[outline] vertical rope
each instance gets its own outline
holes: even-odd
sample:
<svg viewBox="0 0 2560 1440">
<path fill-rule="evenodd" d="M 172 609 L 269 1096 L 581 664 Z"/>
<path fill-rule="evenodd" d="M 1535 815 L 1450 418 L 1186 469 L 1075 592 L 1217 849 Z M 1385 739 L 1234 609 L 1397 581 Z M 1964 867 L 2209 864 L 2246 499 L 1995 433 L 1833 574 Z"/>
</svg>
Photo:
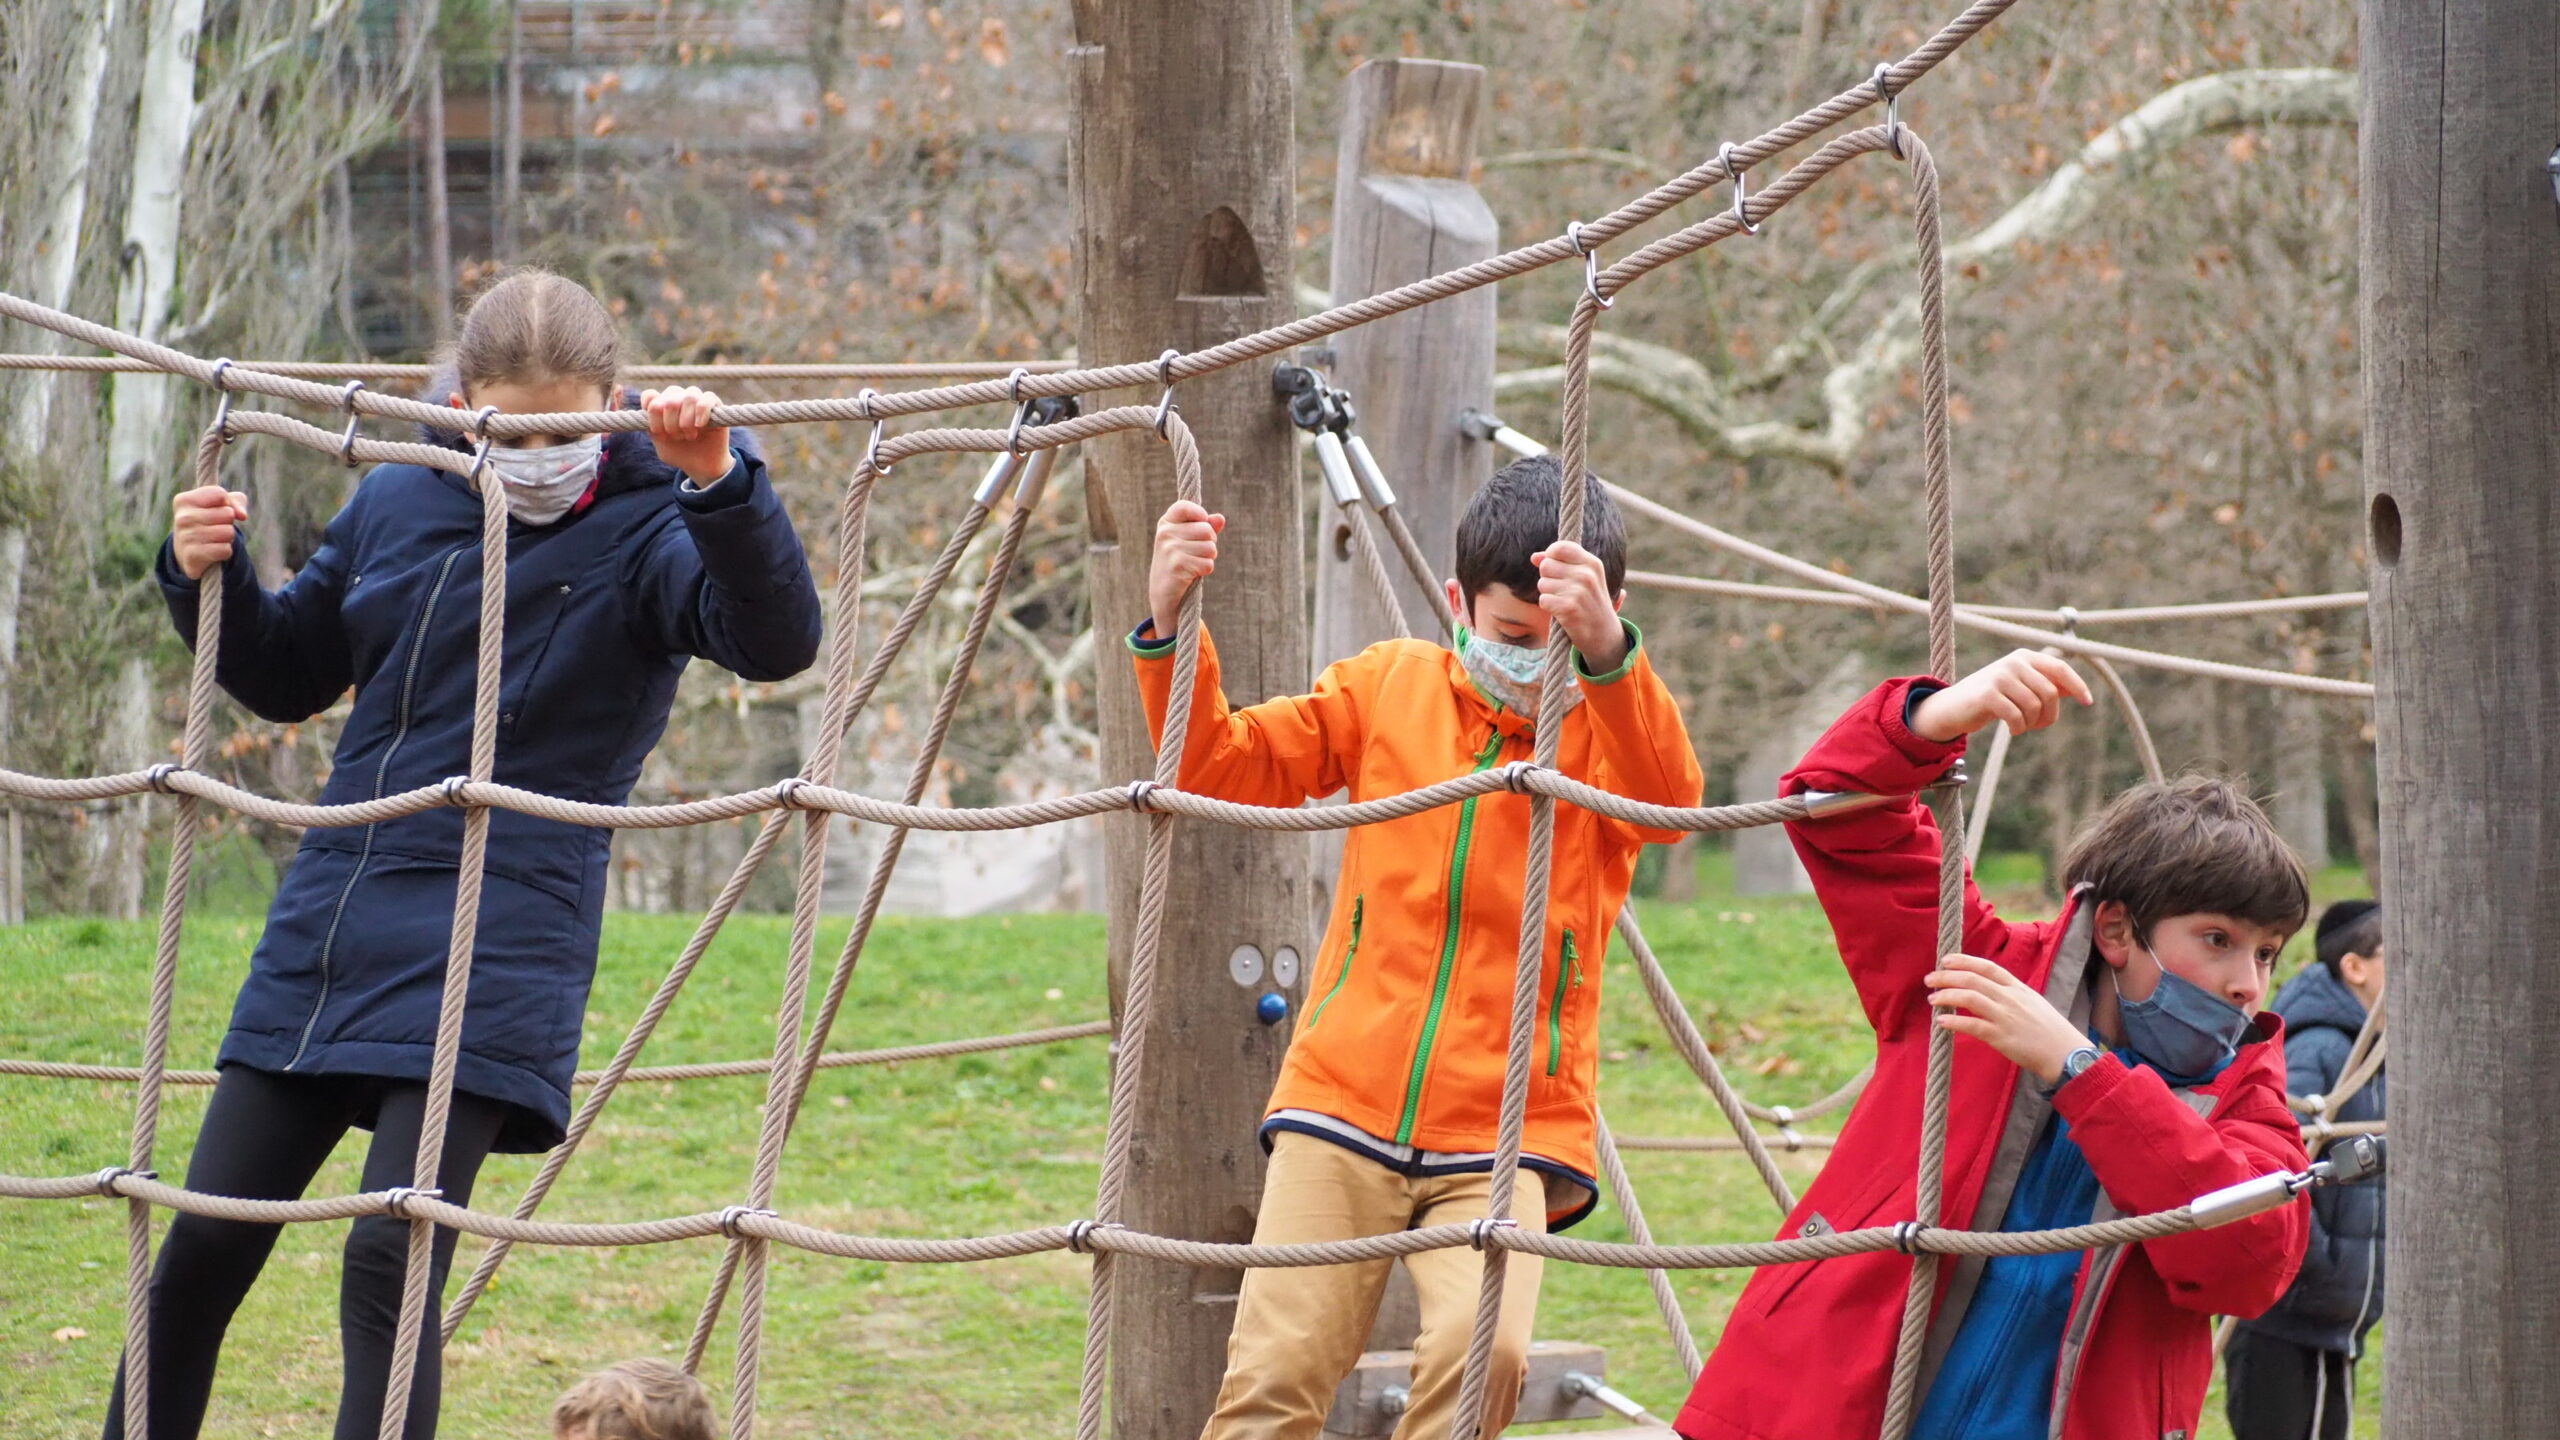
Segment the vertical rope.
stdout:
<svg viewBox="0 0 2560 1440">
<path fill-rule="evenodd" d="M 1613 1199 L 1625 1218 L 1632 1242 L 1650 1246 L 1653 1239 L 1609 1125 L 1595 1112 L 1595 1135 L 1602 1172 Z M 1645 1272 L 1658 1309 L 1668 1329 L 1685 1375 L 1693 1382 L 1702 1369 L 1702 1360 L 1681 1306 L 1664 1269 L 1648 1268 Z"/>
<path fill-rule="evenodd" d="M 1920 286 L 1924 484 L 1928 554 L 1929 648 L 1931 670 L 1943 679 L 1954 673 L 1954 578 L 1942 246 L 1937 172 L 1929 150 L 1917 136 L 1904 131 L 1902 138 L 1912 169 Z M 1938 1254 L 1915 1255 L 1908 1284 L 1882 1430 L 1884 1440 L 1904 1440 L 1917 1406 L 1919 1370 L 1941 1265 Z M 1931 1015 L 1914 1217 L 1924 1226 L 1940 1225 L 1953 1040 Z M 1962 948 L 1964 864 L 1961 839 L 1965 832 L 1961 791 L 1949 786 L 1935 805 L 1941 850 L 1936 953 L 1952 953 Z"/>
<path fill-rule="evenodd" d="M 178 956 L 199 828 L 200 801 L 182 793 L 178 798 L 157 939 L 142 1069 L 128 1151 L 128 1168 L 140 1172 L 152 1169 L 163 1096 Z M 124 1350 L 126 1383 L 125 1440 L 147 1440 L 149 1403 L 151 1226 L 150 1205 L 142 1199 L 127 1198 L 127 1331 Z M 225 566 L 216 564 L 199 579 L 197 625 L 180 759 L 186 769 L 200 769 L 209 751 L 224 598 Z M 203 432 L 194 458 L 198 488 L 220 484 L 219 456 L 226 443 L 218 426 Z"/>
<path fill-rule="evenodd" d="M 1737 1137 L 1782 1217 L 1791 1213 L 1797 1200 L 1753 1122 L 1745 1101 L 1728 1081 L 1705 1039 L 1687 1013 L 1639 927 L 1631 905 L 1621 909 L 1616 926 L 1638 968 L 1655 1010 L 1676 1048 L 1707 1088 Z"/>
<path fill-rule="evenodd" d="M 1510 1222 L 1522 1146 L 1548 907 L 1555 823 L 1553 798 L 1533 793 L 1503 1095 L 1488 1203 L 1488 1222 L 1498 1225 Z M 1588 454 L 1589 359 L 1600 303 L 1588 292 L 1576 305 L 1568 335 L 1561 442 L 1563 472 L 1557 532 L 1560 539 L 1580 539 L 1584 532 Z M 1473 1440 L 1480 1431 L 1507 1271 L 1508 1251 L 1487 1246 L 1479 1299 L 1451 1429 L 1452 1440 Z M 1553 625 L 1548 639 L 1536 725 L 1535 756 L 1540 767 L 1555 767 L 1566 706 L 1555 701 L 1572 683 L 1573 644 L 1561 625 Z"/>
<path fill-rule="evenodd" d="M 482 804 L 466 808 L 455 901 L 429 1081 L 411 1179 L 413 1187 L 437 1186 L 464 1020 L 484 875 L 491 810 Z M 479 630 L 469 767 L 471 780 L 487 782 L 494 772 L 508 559 L 506 533 L 508 515 L 501 483 L 482 465 L 468 478 L 480 497 L 482 515 Z M 382 1440 L 401 1440 L 422 1338 L 431 1274 L 432 1221 L 411 1220 L 401 1311 L 379 1431 Z"/>
<path fill-rule="evenodd" d="M 1366 506 L 1357 503 L 1341 507 L 1341 514 L 1362 564 L 1369 587 L 1384 610 L 1383 618 L 1392 635 L 1398 638 L 1409 638 L 1415 633 L 1404 610 L 1392 576 L 1364 514 Z"/>
<path fill-rule="evenodd" d="M 1134 1103 L 1143 1074 L 1151 1020 L 1151 1005 L 1172 868 L 1173 816 L 1151 809 L 1137 921 L 1111 1077 L 1106 1137 L 1094 1218 L 1102 1225 L 1119 1226 L 1134 1138 Z M 1079 1378 L 1078 1440 L 1100 1440 L 1104 1425 L 1105 1386 L 1116 1299 L 1115 1256 L 1099 1249 L 1094 1252 L 1085 1354 Z M 1171 788 L 1178 780 L 1196 687 L 1201 623 L 1201 584 L 1194 584 L 1184 597 L 1177 623 L 1175 664 L 1166 716 L 1157 747 L 1155 784 Z M 1202 502 L 1202 466 L 1196 439 L 1177 411 L 1167 409 L 1163 431 L 1175 461 L 1176 499 Z"/>
<path fill-rule="evenodd" d="M 1440 598 L 1441 582 L 1397 506 L 1388 506 L 1377 512 L 1411 574 L 1432 600 L 1430 607 L 1444 641 L 1454 638 L 1452 620 Z"/>
<path fill-rule="evenodd" d="M 785 1136 L 784 1113 L 804 1010 L 823 886 L 830 811 L 805 811 L 790 943 L 758 1148 L 747 1203 L 753 1210 L 770 1208 Z M 845 496 L 839 526 L 837 625 L 831 644 L 821 740 L 840 737 L 849 723 L 869 507 L 881 473 L 867 454 Z M 731 1274 L 743 1275 L 730 1424 L 732 1440 L 749 1440 L 754 1431 L 769 1248 L 766 1240 L 743 1235 L 724 1251 L 720 1277 L 700 1319 L 689 1359 L 699 1355 Z M 818 785 L 832 783 L 841 744 L 823 743 L 807 760 L 805 778 Z"/>
</svg>

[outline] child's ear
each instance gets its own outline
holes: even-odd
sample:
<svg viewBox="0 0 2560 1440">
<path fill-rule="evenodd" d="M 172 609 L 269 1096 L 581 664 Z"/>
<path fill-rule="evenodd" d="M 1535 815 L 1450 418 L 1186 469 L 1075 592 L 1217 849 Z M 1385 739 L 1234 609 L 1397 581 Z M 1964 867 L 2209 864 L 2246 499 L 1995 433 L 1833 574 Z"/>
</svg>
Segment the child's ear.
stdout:
<svg viewBox="0 0 2560 1440">
<path fill-rule="evenodd" d="M 2093 930 L 2093 946 L 2112 970 L 2122 971 L 2129 963 L 2135 943 L 2133 926 L 2128 909 L 2121 901 L 2100 902 L 2095 912 Z"/>
<path fill-rule="evenodd" d="M 1461 624 L 1471 623 L 1463 594 L 1457 581 L 1453 578 L 1444 579 L 1444 595 L 1451 615 Z"/>
<path fill-rule="evenodd" d="M 1613 609 L 1622 611 L 1626 600 L 1626 594 L 1625 590 L 1620 590 L 1613 596 Z"/>
<path fill-rule="evenodd" d="M 467 408 L 467 403 L 464 395 L 460 391 L 449 392 L 448 399 L 448 405 L 452 408 L 460 409 Z"/>
</svg>

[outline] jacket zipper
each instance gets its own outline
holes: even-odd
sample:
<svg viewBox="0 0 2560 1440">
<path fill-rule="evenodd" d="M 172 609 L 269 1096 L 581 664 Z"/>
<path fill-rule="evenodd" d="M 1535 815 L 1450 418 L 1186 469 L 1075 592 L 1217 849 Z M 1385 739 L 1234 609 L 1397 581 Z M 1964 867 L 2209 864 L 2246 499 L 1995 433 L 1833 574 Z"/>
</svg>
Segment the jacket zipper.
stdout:
<svg viewBox="0 0 2560 1440">
<path fill-rule="evenodd" d="M 1311 1031 L 1320 1020 L 1322 1014 L 1347 983 L 1360 944 L 1366 897 L 1355 896 L 1354 908 L 1345 954 L 1336 981 L 1311 1012 L 1306 1023 L 1306 1028 Z"/>
<path fill-rule="evenodd" d="M 1561 1021 L 1569 986 L 1579 986 L 1578 960 L 1573 930 L 1568 927 L 1563 932 L 1559 964 L 1559 971 L 1549 1016 L 1550 1053 L 1546 1073 L 1551 1077 L 1558 1073 L 1562 1056 L 1563 1032 Z"/>
<path fill-rule="evenodd" d="M 420 610 L 404 672 L 398 710 L 398 725 L 378 767 L 373 799 L 382 799 L 389 767 L 410 728 L 412 703 L 423 644 L 439 598 L 457 559 L 473 546 L 462 546 L 448 553 Z M 305 1055 L 318 1020 L 327 1002 L 331 990 L 334 943 L 354 889 L 361 879 L 379 826 L 368 824 L 356 864 L 338 899 L 322 948 L 320 991 L 286 1070 L 291 1070 Z"/>
<path fill-rule="evenodd" d="M 1462 802 L 1450 867 L 1443 947 L 1433 990 L 1409 1076 L 1408 1090 L 1395 1142 L 1410 1145 L 1417 1120 L 1419 1104 L 1444 1006 L 1451 986 L 1460 938 L 1466 865 L 1471 845 L 1473 823 L 1481 795 Z M 1480 773 L 1490 768 L 1499 755 L 1504 740 L 1498 728 L 1489 736 L 1470 773 Z"/>
</svg>

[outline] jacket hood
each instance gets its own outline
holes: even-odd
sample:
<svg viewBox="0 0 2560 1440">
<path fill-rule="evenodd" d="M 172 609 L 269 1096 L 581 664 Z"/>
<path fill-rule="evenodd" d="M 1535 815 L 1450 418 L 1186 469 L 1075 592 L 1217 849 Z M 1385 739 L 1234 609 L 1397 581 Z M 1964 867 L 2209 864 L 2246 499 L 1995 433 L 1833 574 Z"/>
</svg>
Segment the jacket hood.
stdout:
<svg viewBox="0 0 2560 1440">
<path fill-rule="evenodd" d="M 2366 1023 L 2368 1010 L 2349 989 L 2324 966 L 2314 963 L 2285 984 L 2269 1008 L 2282 1017 L 2290 1030 L 2298 1031 L 2316 1027 L 2336 1028 L 2353 1038 Z"/>
</svg>

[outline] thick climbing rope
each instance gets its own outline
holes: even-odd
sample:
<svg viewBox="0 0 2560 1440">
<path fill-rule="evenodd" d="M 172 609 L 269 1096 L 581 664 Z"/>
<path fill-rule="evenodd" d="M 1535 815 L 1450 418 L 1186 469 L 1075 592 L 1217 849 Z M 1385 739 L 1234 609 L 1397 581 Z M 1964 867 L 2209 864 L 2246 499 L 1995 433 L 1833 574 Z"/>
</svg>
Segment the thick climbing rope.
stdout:
<svg viewBox="0 0 2560 1440">
<path fill-rule="evenodd" d="M 1604 1180 L 1635 1244 L 1649 1246 L 1655 1243 L 1620 1154 L 1619 1146 L 1605 1119 L 1595 1109 L 1595 1143 Z M 1650 1266 L 1645 1274 L 1685 1375 L 1694 1381 L 1704 1364 L 1683 1310 L 1664 1269 Z"/>
<path fill-rule="evenodd" d="M 2319 595 L 2072 611 L 1968 602 L 1958 605 L 1958 613 L 2044 625 L 2059 625 L 2071 619 L 2081 624 L 2150 622 L 2237 618 L 2363 608 L 2368 600 L 2366 592 L 2343 592 Z M 1876 612 L 1890 608 L 1844 590 L 1817 590 L 1635 569 L 1625 572 L 1629 586 Z"/>
</svg>

